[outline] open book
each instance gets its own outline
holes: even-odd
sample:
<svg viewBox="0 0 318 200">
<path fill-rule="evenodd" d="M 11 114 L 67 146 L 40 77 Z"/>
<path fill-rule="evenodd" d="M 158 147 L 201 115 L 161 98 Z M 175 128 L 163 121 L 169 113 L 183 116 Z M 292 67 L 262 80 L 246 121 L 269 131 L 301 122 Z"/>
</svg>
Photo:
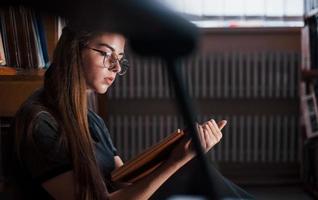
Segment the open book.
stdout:
<svg viewBox="0 0 318 200">
<path fill-rule="evenodd" d="M 116 169 L 111 173 L 111 177 L 112 181 L 117 182 L 124 182 L 133 183 L 147 175 L 153 171 L 164 162 L 167 158 L 169 154 L 178 142 L 186 135 L 185 131 L 178 129 L 178 130 L 162 140 L 158 143 L 151 147 L 147 149 L 143 152 L 127 162 L 122 166 Z M 227 121 L 223 120 L 217 123 L 220 129 L 221 131 L 225 125 Z"/>
<path fill-rule="evenodd" d="M 165 161 L 173 148 L 186 134 L 186 132 L 182 130 L 178 129 L 178 130 L 162 140 L 158 143 L 151 147 L 147 149 L 143 152 L 127 162 L 122 166 L 115 170 L 111 173 L 111 177 L 112 181 L 117 182 L 126 182 L 131 183 L 135 182 L 153 171 Z M 221 131 L 226 124 L 226 120 L 221 121 L 217 123 Z"/>
<path fill-rule="evenodd" d="M 126 182 L 133 183 L 152 172 L 154 170 L 166 159 L 173 148 L 180 140 L 185 134 L 185 132 L 179 129 L 178 130 L 162 140 L 158 143 L 142 152 L 142 153 L 138 155 L 124 164 L 124 165 L 119 168 L 115 169 L 111 174 L 112 181 L 117 182 Z"/>
</svg>

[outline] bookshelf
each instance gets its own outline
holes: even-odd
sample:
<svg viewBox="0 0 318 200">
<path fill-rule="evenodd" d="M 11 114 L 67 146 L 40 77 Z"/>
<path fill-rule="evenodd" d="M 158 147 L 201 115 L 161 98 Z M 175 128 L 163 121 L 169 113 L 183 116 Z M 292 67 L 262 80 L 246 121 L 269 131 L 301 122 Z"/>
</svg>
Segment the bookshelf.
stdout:
<svg viewBox="0 0 318 200">
<path fill-rule="evenodd" d="M 185 60 L 180 70 L 185 80 L 186 88 L 196 104 L 198 109 L 198 120 L 203 121 L 209 118 L 222 119 L 227 119 L 229 124 L 224 131 L 222 142 L 216 146 L 208 157 L 219 165 L 221 172 L 237 183 L 244 184 L 252 184 L 299 183 L 300 179 L 299 139 L 298 123 L 299 109 L 298 90 L 300 47 L 300 28 L 288 28 L 249 28 L 227 29 L 223 28 L 204 30 L 198 54 L 193 55 Z M 118 77 L 114 86 L 109 88 L 107 94 L 99 96 L 99 113 L 106 121 L 115 143 L 124 160 L 128 160 L 145 148 L 150 146 L 177 128 L 183 128 L 183 123 L 174 101 L 174 97 L 168 83 L 164 63 L 154 59 L 145 59 L 132 54 L 127 54 L 132 69 L 123 77 Z"/>
<path fill-rule="evenodd" d="M 318 87 L 318 59 L 317 55 L 318 49 L 317 41 L 318 37 L 318 2 L 315 0 L 304 0 L 305 10 L 304 19 L 305 25 L 302 30 L 301 40 L 302 56 L 300 70 L 301 75 L 300 86 L 300 97 L 302 102 L 301 105 L 302 120 L 303 144 L 302 172 L 303 176 L 304 188 L 316 198 L 318 198 L 318 159 L 317 161 L 318 153 L 318 138 L 315 129 L 316 125 L 318 122 L 317 103 Z"/>
<path fill-rule="evenodd" d="M 303 81 L 311 81 L 318 78 L 318 69 L 313 69 L 315 70 L 302 70 L 301 72 L 301 76 Z"/>
<path fill-rule="evenodd" d="M 0 108 L 0 117 L 12 117 L 22 102 L 35 90 L 43 85 L 43 77 L 45 70 L 44 65 L 40 66 L 39 62 L 28 62 L 23 60 L 26 53 L 30 57 L 36 57 L 46 52 L 49 60 L 52 60 L 53 51 L 59 37 L 60 27 L 60 17 L 33 11 L 21 6 L 17 7 L 9 6 L 11 7 L 0 7 L 0 14 L 2 18 L 0 25 L 2 28 L 0 33 L 3 43 L 2 47 L 5 52 L 6 63 L 4 66 L 0 66 L 0 97 L 1 101 Z M 31 49 L 22 49 L 26 46 L 32 46 L 31 42 L 41 43 L 41 48 L 36 51 L 27 51 Z M 33 37 L 37 40 L 33 41 L 31 38 L 24 40 L 20 38 L 15 38 L 15 41 L 9 41 L 13 38 L 8 36 L 9 31 L 15 31 L 12 35 L 28 37 L 28 36 Z M 25 32 L 23 26 L 28 24 L 31 28 L 29 30 L 33 29 L 33 35 L 31 34 L 22 35 L 21 32 Z M 20 28 L 14 27 L 10 27 L 22 19 L 23 22 Z M 14 52 L 15 56 L 20 59 L 20 62 L 12 62 L 12 51 Z M 41 24 L 35 31 L 36 23 Z M 44 37 L 40 39 L 40 34 L 44 34 Z M 14 44 L 15 48 L 9 45 Z M 37 55 L 29 55 L 35 53 Z M 27 65 L 23 65 L 23 63 L 27 63 Z M 7 16 L 9 12 L 10 17 Z M 6 24 L 10 22 L 10 25 Z M 33 63 L 35 65 L 29 65 Z"/>
<path fill-rule="evenodd" d="M 15 113 L 23 101 L 33 92 L 38 88 L 42 87 L 43 81 L 43 75 L 45 70 L 41 69 L 31 70 L 25 70 L 13 71 L 12 68 L 7 67 L 1 67 L 0 74 L 0 92 L 1 90 L 0 97 L 1 101 L 0 110 L 0 117 L 12 117 Z M 7 68 L 7 70 L 2 69 Z"/>
<path fill-rule="evenodd" d="M 52 60 L 53 51 L 58 40 L 61 27 L 61 18 L 44 13 L 29 13 L 26 8 L 5 6 L 0 8 L 0 35 L 3 43 L 0 45 L 2 52 L 1 56 L 4 56 L 6 63 L 1 63 L 0 70 L 0 147 L 1 145 L 1 137 L 6 134 L 9 134 L 12 119 L 18 109 L 28 96 L 43 85 L 43 80 L 45 69 L 39 65 L 39 54 L 46 53 L 46 61 Z M 0 195 L 2 190 L 2 184 L 3 180 L 1 151 L 0 153 Z M 30 42 L 37 42 L 38 48 L 40 44 L 42 49 L 35 51 Z M 41 29 L 35 30 L 35 23 L 42 23 Z M 43 37 L 40 42 L 39 38 L 40 30 Z M 13 35 L 17 36 L 14 41 L 10 41 Z M 26 29 L 24 25 L 29 25 L 33 28 Z M 14 57 L 19 58 L 20 62 L 11 58 Z M 12 51 L 12 44 L 15 44 L 15 50 Z M 9 26 L 13 24 L 17 24 L 15 28 Z M 34 16 L 38 17 L 36 22 Z M 26 13 L 31 14 L 26 17 Z M 9 54 L 14 52 L 14 56 Z M 11 31 L 15 29 L 15 33 Z M 19 23 L 15 20 L 20 20 Z M 32 31 L 27 33 L 27 30 Z M 36 61 L 32 58 L 37 58 Z M 30 48 L 23 48 L 27 46 Z M 9 33 L 11 35 L 7 37 Z"/>
</svg>

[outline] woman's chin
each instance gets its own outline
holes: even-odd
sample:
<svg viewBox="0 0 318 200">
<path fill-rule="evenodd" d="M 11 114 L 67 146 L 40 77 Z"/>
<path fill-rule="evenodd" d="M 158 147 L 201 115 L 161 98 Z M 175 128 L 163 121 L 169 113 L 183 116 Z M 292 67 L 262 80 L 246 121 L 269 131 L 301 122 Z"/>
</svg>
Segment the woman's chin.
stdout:
<svg viewBox="0 0 318 200">
<path fill-rule="evenodd" d="M 107 92 L 109 86 L 102 86 L 104 87 L 95 88 L 94 91 L 99 94 L 103 94 Z"/>
<path fill-rule="evenodd" d="M 102 94 L 106 93 L 108 89 L 110 86 L 111 85 L 105 84 L 98 84 L 100 85 L 94 84 L 96 85 L 91 85 L 86 89 L 88 89 L 95 92 L 95 93 Z"/>
</svg>

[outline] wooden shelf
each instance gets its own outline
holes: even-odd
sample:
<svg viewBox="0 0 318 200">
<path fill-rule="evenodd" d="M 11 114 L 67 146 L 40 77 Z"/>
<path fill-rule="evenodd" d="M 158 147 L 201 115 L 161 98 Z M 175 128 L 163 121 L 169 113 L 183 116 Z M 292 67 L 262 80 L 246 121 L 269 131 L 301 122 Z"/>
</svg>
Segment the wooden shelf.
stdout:
<svg viewBox="0 0 318 200">
<path fill-rule="evenodd" d="M 20 106 L 36 89 L 40 88 L 43 84 L 43 79 L 45 70 L 41 69 L 31 70 L 16 70 L 10 67 L 0 67 L 0 103 L 1 101 L 0 108 L 0 117 L 9 117 L 14 116 L 15 113 Z"/>
<path fill-rule="evenodd" d="M 318 69 L 314 69 L 316 70 L 302 70 L 301 73 L 302 80 L 306 80 L 309 81 L 311 80 L 318 79 Z"/>
<path fill-rule="evenodd" d="M 45 72 L 45 69 L 32 69 L 28 70 L 24 69 L 16 69 L 12 67 L 2 66 L 0 68 L 0 81 L 9 80 L 42 80 Z"/>
</svg>

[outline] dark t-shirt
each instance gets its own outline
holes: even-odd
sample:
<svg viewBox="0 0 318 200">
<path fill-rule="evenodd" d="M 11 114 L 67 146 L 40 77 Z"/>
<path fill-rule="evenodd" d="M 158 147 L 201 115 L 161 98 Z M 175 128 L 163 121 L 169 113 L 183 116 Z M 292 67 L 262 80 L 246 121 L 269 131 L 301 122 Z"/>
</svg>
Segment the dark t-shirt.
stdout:
<svg viewBox="0 0 318 200">
<path fill-rule="evenodd" d="M 35 124 L 33 130 L 33 135 L 34 143 L 24 141 L 21 146 L 21 156 L 23 159 L 20 167 L 20 171 L 18 181 L 24 193 L 25 197 L 35 199 L 51 199 L 48 193 L 42 188 L 41 184 L 48 180 L 72 169 L 72 165 L 70 157 L 63 145 L 59 143 L 58 136 L 58 125 L 52 116 L 46 112 L 42 112 L 35 120 Z M 97 114 L 92 111 L 89 111 L 88 116 L 88 120 L 90 133 L 94 141 L 95 152 L 95 156 L 99 167 L 105 180 L 110 180 L 110 174 L 114 167 L 114 156 L 117 155 L 117 151 L 113 144 L 106 126 L 104 122 Z"/>
</svg>

